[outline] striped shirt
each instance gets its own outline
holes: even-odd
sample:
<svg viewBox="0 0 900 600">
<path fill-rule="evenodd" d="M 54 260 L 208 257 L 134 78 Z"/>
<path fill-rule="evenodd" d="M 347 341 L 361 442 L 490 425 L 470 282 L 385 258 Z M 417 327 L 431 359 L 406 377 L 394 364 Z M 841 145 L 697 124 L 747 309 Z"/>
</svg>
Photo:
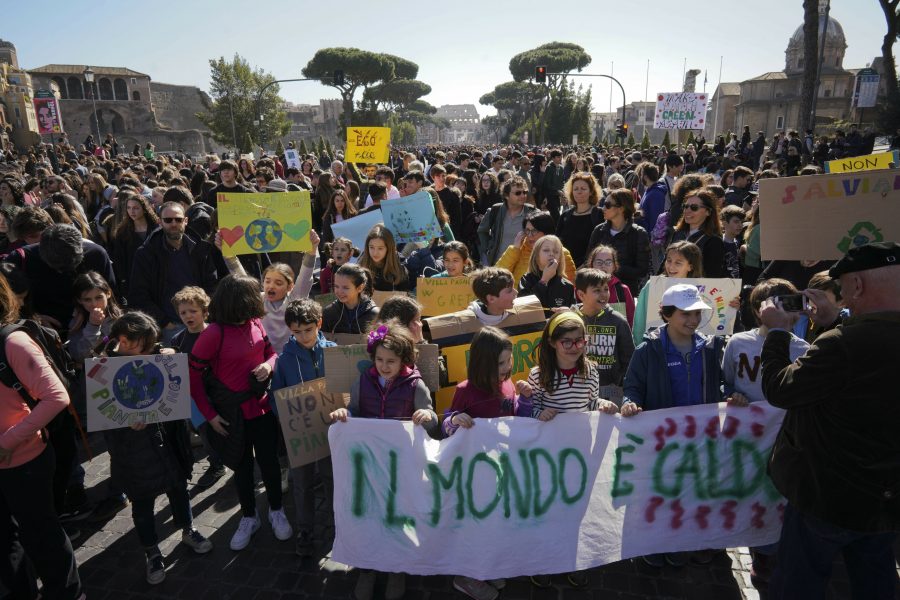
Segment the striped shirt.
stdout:
<svg viewBox="0 0 900 600">
<path fill-rule="evenodd" d="M 588 360 L 587 365 L 587 378 L 576 372 L 571 381 L 557 370 L 554 389 L 552 393 L 544 389 L 540 382 L 540 367 L 536 366 L 532 368 L 528 378 L 528 382 L 532 388 L 533 416 L 537 417 L 543 408 L 551 408 L 561 412 L 586 412 L 596 410 L 600 396 L 599 392 L 600 386 L 599 370 Z"/>
</svg>

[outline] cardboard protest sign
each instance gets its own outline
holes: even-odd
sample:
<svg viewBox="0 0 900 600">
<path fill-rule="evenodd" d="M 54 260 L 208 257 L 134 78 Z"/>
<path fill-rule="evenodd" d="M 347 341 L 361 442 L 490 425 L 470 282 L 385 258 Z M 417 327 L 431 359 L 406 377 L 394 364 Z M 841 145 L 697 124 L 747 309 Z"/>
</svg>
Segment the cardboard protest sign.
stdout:
<svg viewBox="0 0 900 600">
<path fill-rule="evenodd" d="M 317 461 L 330 455 L 327 433 L 330 422 L 330 413 L 337 409 L 346 407 L 350 399 L 341 394 L 333 394 L 325 392 L 325 379 L 317 379 L 282 389 L 276 390 L 273 394 L 291 468 L 296 468 Z"/>
<path fill-rule="evenodd" d="M 425 319 L 431 341 L 438 344 L 445 359 L 447 371 L 447 382 L 441 382 L 441 386 L 436 395 L 436 410 L 440 415 L 450 407 L 457 384 L 468 378 L 468 364 L 471 339 L 483 326 L 470 309 L 454 313 Z M 510 335 L 513 345 L 513 366 L 511 376 L 513 380 L 526 379 L 530 370 L 535 364 L 534 350 L 538 344 L 546 321 L 540 301 L 533 295 L 516 299 L 514 306 L 506 318 L 497 326 Z"/>
<path fill-rule="evenodd" d="M 308 190 L 296 192 L 262 193 L 258 194 L 222 193 L 218 195 L 217 215 L 222 239 L 222 254 L 229 257 L 245 254 L 298 251 L 309 252 L 313 250 L 309 235 L 312 224 L 310 195 Z"/>
<path fill-rule="evenodd" d="M 367 338 L 366 334 L 332 333 L 323 330 L 323 334 L 327 340 L 333 341 L 340 346 L 346 346 L 360 344 L 365 345 Z"/>
<path fill-rule="evenodd" d="M 85 360 L 88 431 L 99 431 L 127 427 L 134 423 L 154 423 L 191 418 L 191 401 L 187 353 L 134 356 L 91 358 Z"/>
<path fill-rule="evenodd" d="M 730 307 L 729 303 L 741 293 L 741 279 L 715 278 L 696 278 L 686 279 L 652 276 L 647 284 L 649 287 L 646 306 L 646 331 L 662 326 L 664 322 L 659 314 L 663 293 L 670 287 L 677 284 L 686 284 L 696 286 L 703 300 L 712 310 L 702 311 L 700 325 L 696 332 L 712 335 L 724 336 L 732 334 L 737 313 L 737 309 Z"/>
<path fill-rule="evenodd" d="M 346 162 L 363 163 L 387 163 L 389 158 L 390 128 L 386 127 L 348 127 L 345 157 Z"/>
<path fill-rule="evenodd" d="M 375 225 L 383 223 L 383 216 L 381 210 L 375 210 L 359 215 L 332 225 L 332 231 L 335 239 L 339 237 L 343 237 L 347 238 L 352 242 L 354 247 L 362 249 L 365 244 L 366 238 L 370 231 Z"/>
<path fill-rule="evenodd" d="M 708 100 L 707 94 L 703 93 L 677 92 L 679 93 L 658 93 L 654 121 L 654 129 L 702 130 L 705 126 L 706 109 Z"/>
<path fill-rule="evenodd" d="M 372 362 L 365 343 L 350 345 L 341 345 L 324 349 L 324 353 L 326 380 L 326 387 L 329 393 L 349 393 L 352 385 L 371 366 Z M 418 354 L 416 365 L 426 386 L 433 391 L 439 390 L 439 383 L 438 346 L 433 344 L 416 344 Z"/>
<path fill-rule="evenodd" d="M 301 162 L 300 158 L 299 151 L 295 149 L 285 149 L 285 160 L 287 168 L 292 168 L 301 169 Z"/>
<path fill-rule="evenodd" d="M 59 103 L 56 97 L 49 93 L 43 96 L 36 96 L 32 101 L 38 124 L 38 132 L 42 135 L 60 133 L 63 131 Z"/>
<path fill-rule="evenodd" d="M 761 253 L 763 260 L 838 260 L 851 248 L 873 242 L 899 240 L 900 235 L 900 173 L 894 169 L 853 173 L 842 173 L 784 178 L 761 179 L 759 183 L 760 237 Z"/>
<path fill-rule="evenodd" d="M 766 474 L 767 462 L 784 413 L 762 401 L 746 407 L 709 404 L 652 411 L 631 418 L 597 413 L 564 413 L 545 423 L 529 418 L 478 419 L 476 427 L 461 429 L 443 441 L 432 440 L 421 426 L 392 420 L 352 419 L 329 428 L 335 497 L 347 500 L 334 503 L 336 534 L 332 559 L 361 568 L 425 575 L 453 573 L 481 580 L 578 571 L 642 555 L 720 547 L 760 546 L 779 540 L 785 503 Z M 522 551 L 535 548 L 553 548 L 552 552 Z M 378 539 L 378 552 L 371 552 L 372 539 Z"/>
<path fill-rule="evenodd" d="M 825 173 L 841 173 L 888 169 L 890 168 L 891 163 L 900 166 L 900 151 L 894 149 L 894 151 L 854 157 L 849 157 L 826 162 L 824 166 Z"/>
<path fill-rule="evenodd" d="M 416 299 L 422 307 L 422 315 L 428 317 L 442 315 L 464 310 L 475 298 L 469 277 L 462 277 L 450 277 L 418 278 L 416 292 Z"/>
<path fill-rule="evenodd" d="M 372 295 L 371 298 L 376 305 L 381 308 L 386 300 L 396 296 L 408 296 L 409 294 L 405 291 L 381 291 L 375 290 Z"/>
<path fill-rule="evenodd" d="M 442 235 L 441 227 L 435 215 L 432 197 L 428 192 L 421 190 L 411 195 L 399 198 L 382 200 L 380 204 L 385 225 L 392 233 L 397 244 L 402 244 L 414 242 L 428 242 Z"/>
</svg>

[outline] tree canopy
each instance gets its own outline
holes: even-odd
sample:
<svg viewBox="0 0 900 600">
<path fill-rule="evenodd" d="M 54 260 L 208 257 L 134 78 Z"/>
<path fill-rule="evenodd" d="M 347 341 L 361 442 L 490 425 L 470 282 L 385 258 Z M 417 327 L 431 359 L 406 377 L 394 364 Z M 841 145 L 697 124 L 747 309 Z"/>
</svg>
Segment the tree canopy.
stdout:
<svg viewBox="0 0 900 600">
<path fill-rule="evenodd" d="M 196 114 L 198 118 L 211 132 L 215 140 L 229 147 L 245 144 L 251 138 L 263 140 L 274 140 L 286 134 L 290 128 L 290 123 L 281 107 L 284 101 L 278 95 L 279 88 L 277 84 L 267 87 L 257 106 L 258 92 L 275 79 L 272 75 L 251 67 L 247 61 L 236 53 L 230 62 L 221 57 L 209 61 L 211 71 L 210 94 L 212 101 L 208 111 Z M 253 121 L 260 121 L 257 126 Z"/>
</svg>

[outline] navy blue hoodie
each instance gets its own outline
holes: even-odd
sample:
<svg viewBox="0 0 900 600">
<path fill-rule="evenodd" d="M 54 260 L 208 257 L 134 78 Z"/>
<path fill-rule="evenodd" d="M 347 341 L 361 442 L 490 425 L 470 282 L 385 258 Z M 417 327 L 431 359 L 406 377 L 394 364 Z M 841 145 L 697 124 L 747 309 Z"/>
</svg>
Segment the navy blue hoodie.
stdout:
<svg viewBox="0 0 900 600">
<path fill-rule="evenodd" d="M 324 348 L 336 346 L 336 343 L 325 339 L 323 333 L 319 331 L 316 345 L 311 349 L 303 348 L 292 335 L 285 345 L 277 360 L 271 386 L 272 391 L 289 387 L 324 377 Z"/>
</svg>

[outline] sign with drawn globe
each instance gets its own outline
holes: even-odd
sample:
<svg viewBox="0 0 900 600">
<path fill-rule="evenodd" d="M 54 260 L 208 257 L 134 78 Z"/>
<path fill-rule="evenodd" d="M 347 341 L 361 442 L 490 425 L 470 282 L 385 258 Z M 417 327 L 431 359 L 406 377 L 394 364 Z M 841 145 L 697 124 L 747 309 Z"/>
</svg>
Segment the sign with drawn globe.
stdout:
<svg viewBox="0 0 900 600">
<path fill-rule="evenodd" d="M 127 427 L 135 423 L 147 424 L 191 418 L 191 402 L 187 354 L 160 354 L 148 356 L 130 356 L 91 358 L 85 361 L 88 432 Z"/>
<path fill-rule="evenodd" d="M 229 257 L 245 254 L 297 251 L 308 252 L 313 250 L 308 236 L 312 225 L 310 193 L 304 190 L 296 192 L 263 193 L 259 194 L 223 193 L 218 195 L 217 213 L 222 241 L 222 254 Z"/>
</svg>

